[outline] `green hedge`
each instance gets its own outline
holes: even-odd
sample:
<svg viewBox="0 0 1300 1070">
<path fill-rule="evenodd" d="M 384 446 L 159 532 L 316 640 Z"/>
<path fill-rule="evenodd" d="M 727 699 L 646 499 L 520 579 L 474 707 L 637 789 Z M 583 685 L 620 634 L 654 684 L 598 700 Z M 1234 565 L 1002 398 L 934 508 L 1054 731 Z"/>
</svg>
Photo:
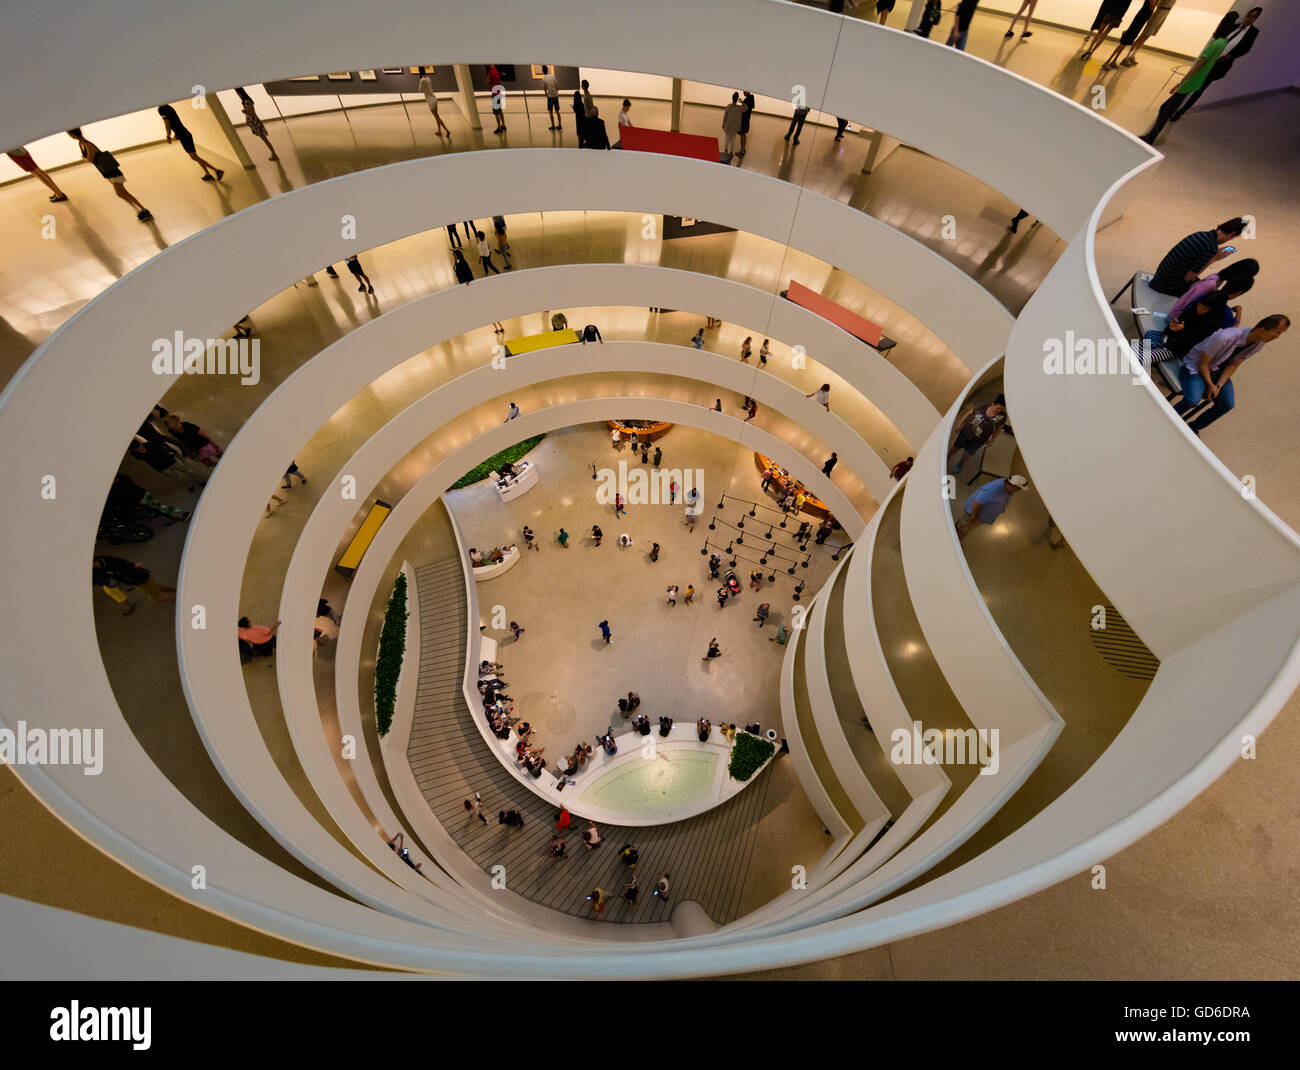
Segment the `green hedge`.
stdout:
<svg viewBox="0 0 1300 1070">
<path fill-rule="evenodd" d="M 474 484 L 494 474 L 504 463 L 518 461 L 538 445 L 546 436 L 541 434 L 518 443 L 488 458 L 454 483 L 449 489 L 459 489 Z"/>
<path fill-rule="evenodd" d="M 394 714 L 397 681 L 401 671 L 405 650 L 407 611 L 407 582 L 404 573 L 399 573 L 394 584 L 393 592 L 388 603 L 380 636 L 375 672 L 375 694 L 377 729 L 381 738 L 390 730 Z"/>
<path fill-rule="evenodd" d="M 742 782 L 746 781 L 771 757 L 775 750 L 775 745 L 769 740 L 744 732 L 738 733 L 730 756 L 729 773 L 732 778 Z"/>
</svg>

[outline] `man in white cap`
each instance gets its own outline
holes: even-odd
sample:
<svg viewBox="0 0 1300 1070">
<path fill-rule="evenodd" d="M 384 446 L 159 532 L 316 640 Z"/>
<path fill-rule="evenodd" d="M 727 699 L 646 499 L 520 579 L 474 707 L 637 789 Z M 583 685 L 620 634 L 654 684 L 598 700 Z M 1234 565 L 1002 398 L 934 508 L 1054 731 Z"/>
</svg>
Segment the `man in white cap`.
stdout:
<svg viewBox="0 0 1300 1070">
<path fill-rule="evenodd" d="M 965 537 L 980 524 L 991 525 L 1004 511 L 1013 495 L 1029 487 L 1028 479 L 1021 475 L 1014 475 L 1007 478 L 995 479 L 977 489 L 969 498 L 957 524 L 958 541 L 964 541 Z"/>
</svg>

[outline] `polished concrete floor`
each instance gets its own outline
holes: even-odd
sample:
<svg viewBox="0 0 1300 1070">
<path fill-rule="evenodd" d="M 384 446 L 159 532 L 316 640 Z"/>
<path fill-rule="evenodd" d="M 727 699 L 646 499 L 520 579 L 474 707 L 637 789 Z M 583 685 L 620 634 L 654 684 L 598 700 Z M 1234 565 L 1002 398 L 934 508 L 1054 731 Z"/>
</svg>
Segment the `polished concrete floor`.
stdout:
<svg viewBox="0 0 1300 1070">
<path fill-rule="evenodd" d="M 783 977 L 922 977 L 1291 976 L 1300 971 L 1300 951 L 1288 907 L 1298 841 L 1290 772 L 1299 753 L 1294 700 L 1265 736 L 1259 760 L 1239 764 L 1168 824 L 1110 861 L 1109 891 L 1093 892 L 1084 876 L 962 925 L 842 959 L 777 973 Z M 115 203 L 89 168 L 58 175 L 72 197 L 57 242 L 41 240 L 39 218 L 49 209 L 30 181 L 0 189 L 0 212 L 12 241 L 0 281 L 0 364 L 5 378 L 63 320 L 112 281 L 165 245 L 268 194 L 345 171 L 405 157 L 379 137 L 367 148 L 330 131 L 338 117 L 320 116 L 271 125 L 272 137 L 292 131 L 295 146 L 284 171 L 265 165 L 218 190 L 196 186 L 187 161 L 153 147 L 126 154 L 133 185 L 163 222 L 144 228 Z M 1266 265 L 1247 306 L 1247 316 L 1285 310 L 1297 277 L 1289 255 L 1297 236 L 1293 180 L 1300 149 L 1274 132 L 1293 129 L 1300 108 L 1295 97 L 1278 96 L 1252 103 L 1196 112 L 1169 131 L 1161 146 L 1168 156 L 1126 218 L 1098 236 L 1098 260 L 1105 290 L 1113 293 L 1138 265 L 1150 267 L 1177 237 L 1243 211 L 1255 214 L 1261 224 L 1253 251 Z M 837 149 L 821 130 L 808 148 L 804 178 L 920 237 L 934 210 L 925 198 L 952 196 L 979 236 L 965 266 L 1015 309 L 1061 247 L 1042 227 L 1007 243 L 1004 219 L 1015 206 L 941 162 L 901 149 L 864 184 L 857 173 L 865 147 L 851 140 Z M 1261 498 L 1293 527 L 1300 521 L 1300 498 L 1289 475 L 1295 443 L 1289 349 L 1280 343 L 1239 378 L 1239 411 L 1207 432 L 1205 441 L 1234 471 L 1256 475 Z M 128 917 L 140 883 L 59 827 L 24 791 L 4 795 L 5 824 L 43 848 L 21 853 L 26 865 L 1 865 L 4 889 L 104 916 Z M 1098 62 L 1078 63 L 1078 35 L 1046 28 L 1002 51 L 1000 17 L 976 16 L 970 50 L 1082 101 L 1096 82 Z M 371 313 L 343 287 L 336 291 L 299 290 L 273 300 L 258 316 L 259 327 L 295 335 L 299 360 Z M 1137 132 L 1146 125 L 1174 60 L 1151 53 L 1139 68 L 1109 76 L 1109 116 Z M 112 649 L 152 647 L 147 669 L 156 670 L 154 651 L 171 648 L 170 615 L 146 603 L 133 618 L 133 642 L 109 639 L 104 654 L 117 688 L 130 690 L 138 655 Z M 136 731 L 153 735 L 160 757 L 177 735 L 194 734 L 187 711 L 170 697 Z M 791 167 L 778 141 L 784 123 L 775 119 L 757 122 L 745 166 Z M 554 254 L 563 259 L 621 259 L 621 225 L 613 224 L 596 240 L 573 228 L 577 248 Z M 388 262 L 386 249 L 375 255 L 377 287 L 385 297 L 385 277 L 402 278 L 403 260 L 420 254 L 415 247 Z M 174 919 L 190 910 L 154 892 L 159 901 L 148 923 L 184 932 Z M 936 403 L 955 394 L 961 375 L 927 382 L 905 368 Z M 149 544 L 162 561 L 178 554 L 182 528 Z M 92 869 L 120 874 L 107 896 L 84 881 Z M 269 523 L 305 514 L 309 501 L 299 491 Z M 82 883 L 70 886 L 49 860 L 78 860 Z M 688 108 L 684 129 L 711 129 L 717 115 Z M 193 791 L 205 772 L 173 761 L 174 773 Z M 226 438 L 248 413 L 232 410 L 213 431 Z M 209 424 L 199 398 L 171 402 Z M 1226 142 L 1246 145 L 1245 156 L 1228 159 L 1215 149 Z M 205 938 L 253 948 L 215 926 Z M 912 331 L 916 352 L 928 352 L 923 327 Z M 722 251 L 690 255 L 692 269 Z M 909 329 L 900 309 L 889 334 Z M 261 830 L 232 812 L 251 838 Z M 269 577 L 279 561 L 259 558 Z M 413 140 L 409 157 L 430 152 Z M 985 277 L 996 266 L 1005 278 Z"/>
</svg>

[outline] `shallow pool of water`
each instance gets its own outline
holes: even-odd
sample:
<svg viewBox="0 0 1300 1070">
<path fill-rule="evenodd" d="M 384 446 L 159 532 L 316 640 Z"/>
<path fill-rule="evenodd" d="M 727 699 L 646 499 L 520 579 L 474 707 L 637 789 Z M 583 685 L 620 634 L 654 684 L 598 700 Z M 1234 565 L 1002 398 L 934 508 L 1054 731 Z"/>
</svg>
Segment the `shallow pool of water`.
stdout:
<svg viewBox="0 0 1300 1070">
<path fill-rule="evenodd" d="M 674 810 L 693 803 L 711 791 L 719 757 L 717 753 L 674 752 L 670 755 L 661 751 L 656 758 L 625 763 L 605 773 L 592 783 L 580 796 L 583 801 L 615 811 L 629 813 L 649 813 Z"/>
</svg>

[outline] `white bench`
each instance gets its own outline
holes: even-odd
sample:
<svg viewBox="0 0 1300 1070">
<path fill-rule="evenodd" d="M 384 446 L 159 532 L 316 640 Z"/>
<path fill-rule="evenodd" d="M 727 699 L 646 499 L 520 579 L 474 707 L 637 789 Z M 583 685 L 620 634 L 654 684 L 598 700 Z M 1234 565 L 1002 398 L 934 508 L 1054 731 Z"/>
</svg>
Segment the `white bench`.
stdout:
<svg viewBox="0 0 1300 1070">
<path fill-rule="evenodd" d="M 516 545 L 504 553 L 503 560 L 498 563 L 472 567 L 473 578 L 477 582 L 482 582 L 498 577 L 511 568 L 520 560 L 521 555 Z"/>
</svg>

